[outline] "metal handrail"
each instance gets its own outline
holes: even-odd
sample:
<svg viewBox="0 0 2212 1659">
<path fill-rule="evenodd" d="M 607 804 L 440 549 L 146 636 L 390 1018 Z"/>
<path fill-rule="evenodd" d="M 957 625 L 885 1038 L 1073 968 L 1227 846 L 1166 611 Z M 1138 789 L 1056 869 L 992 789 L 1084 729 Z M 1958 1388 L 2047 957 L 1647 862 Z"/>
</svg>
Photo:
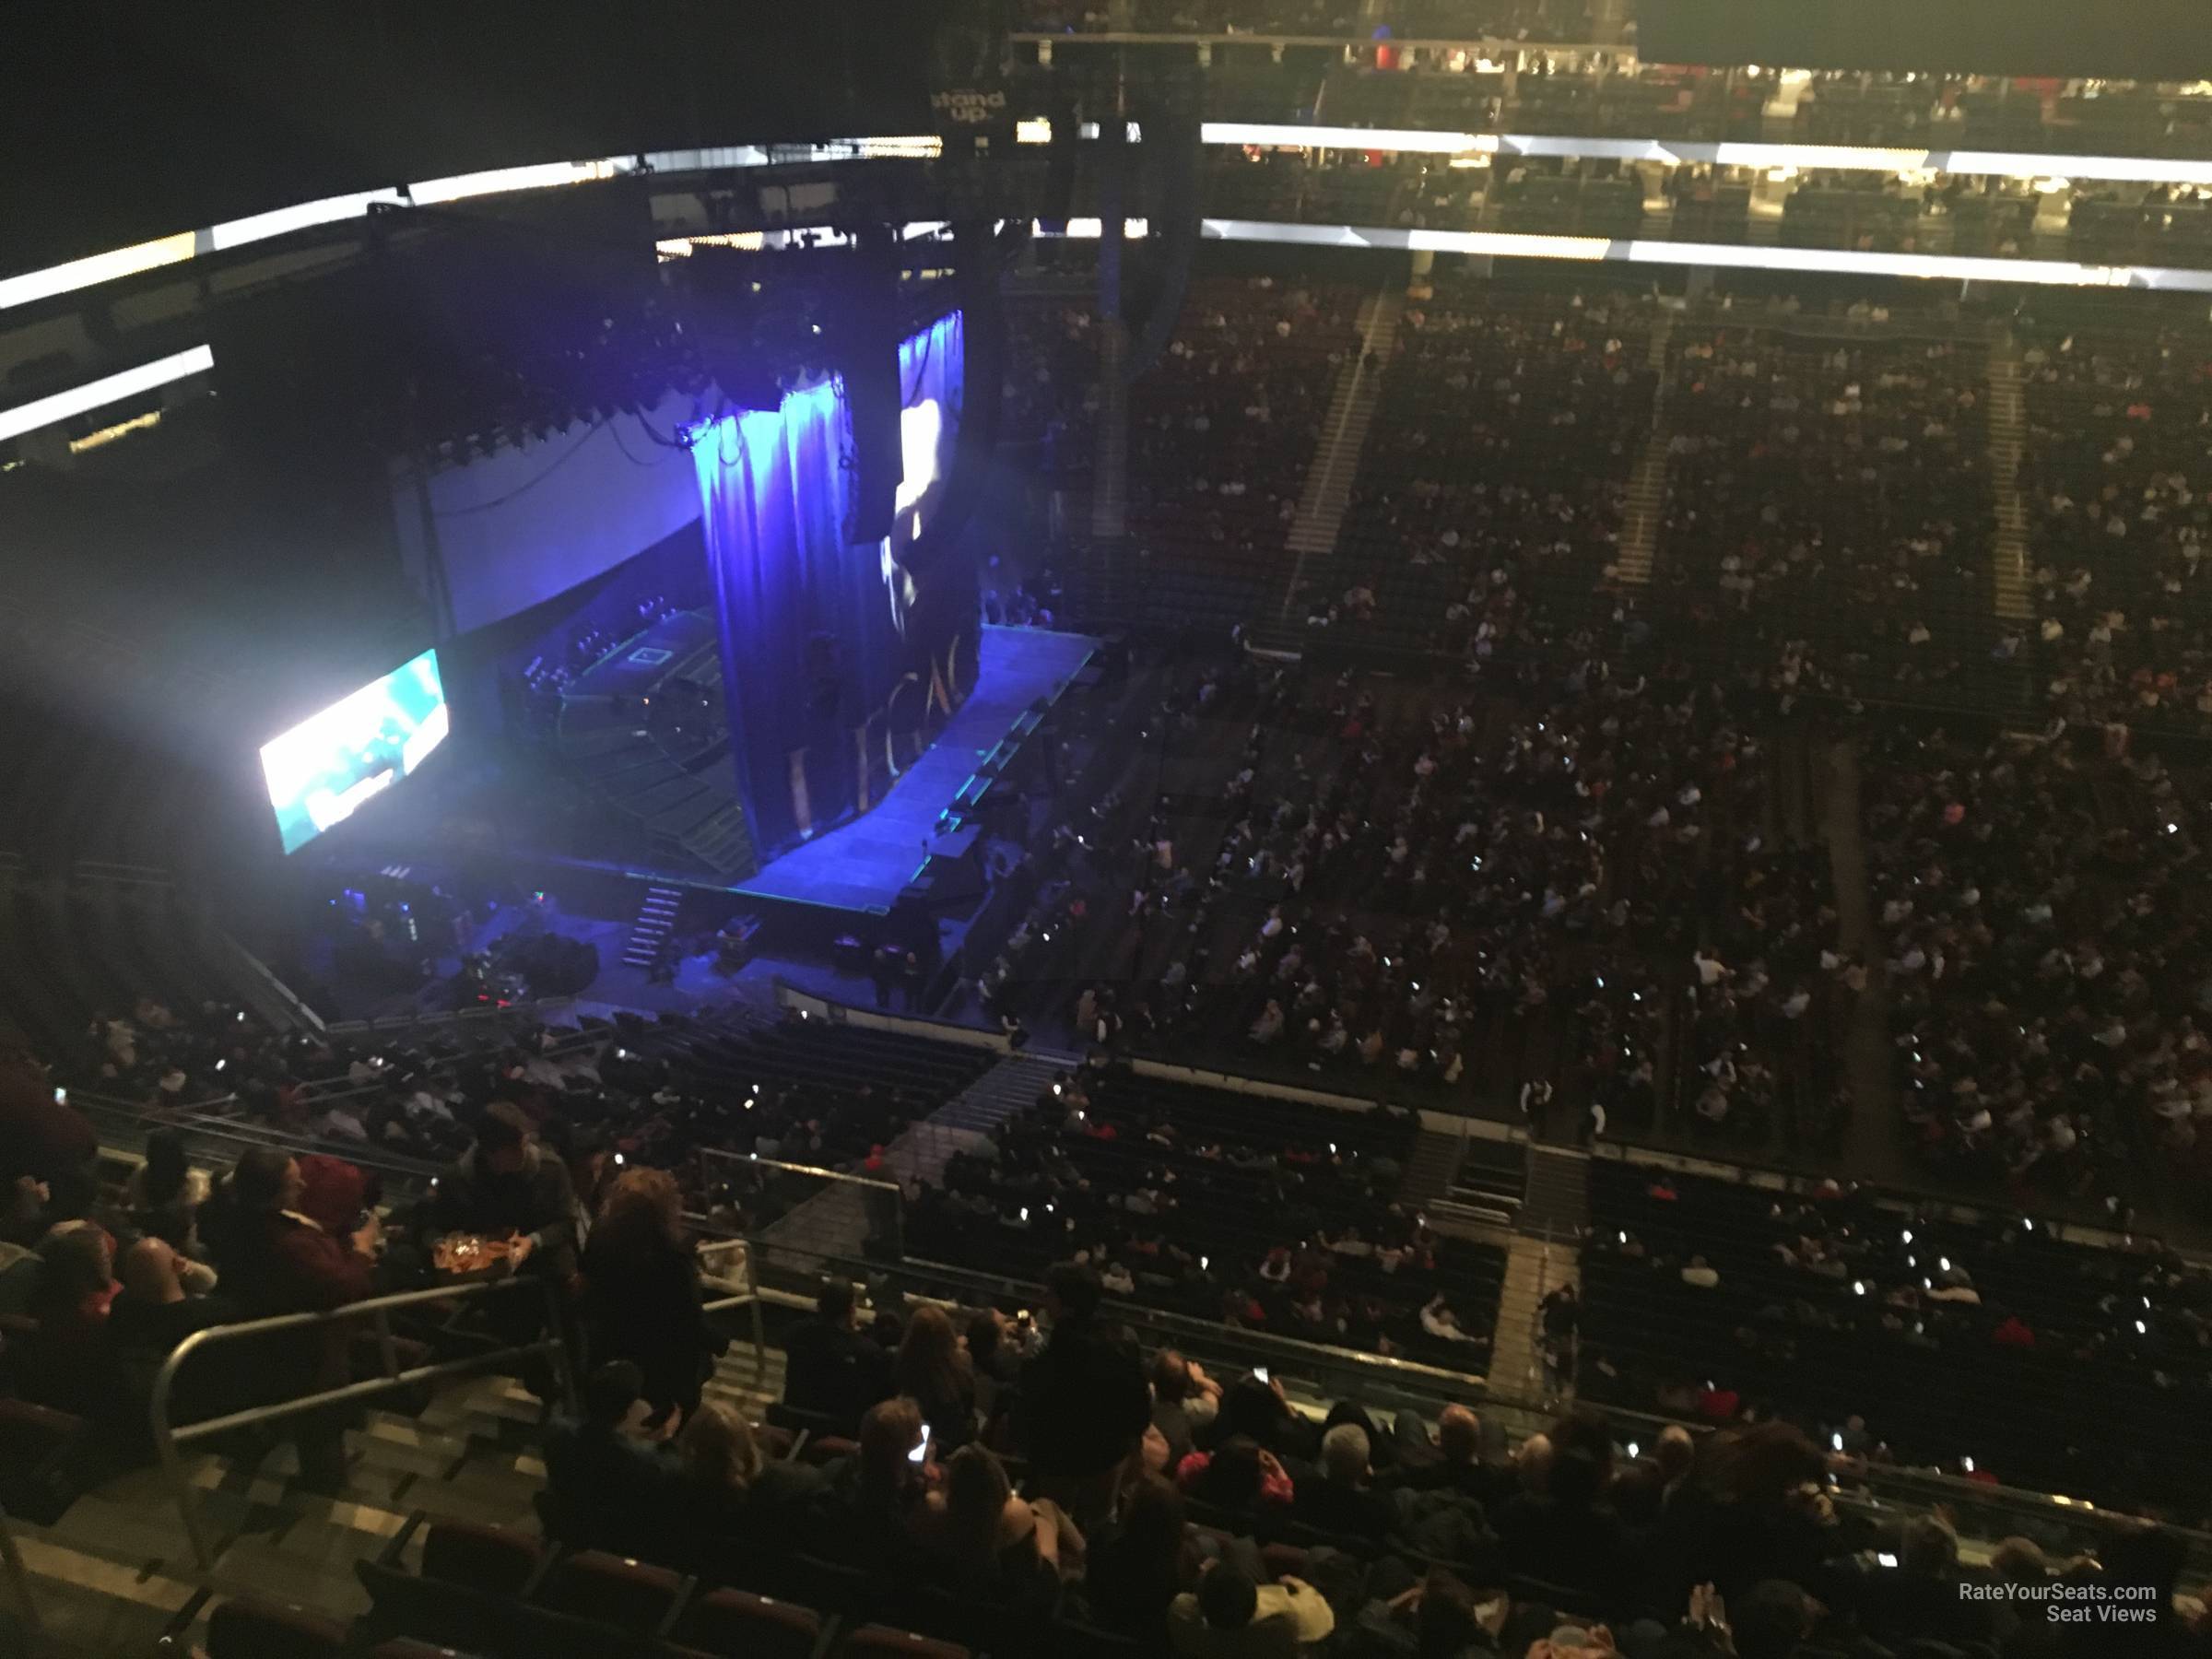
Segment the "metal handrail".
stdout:
<svg viewBox="0 0 2212 1659">
<path fill-rule="evenodd" d="M 727 1147 L 702 1147 L 696 1148 L 696 1156 L 701 1159 L 712 1159 L 753 1169 L 762 1169 L 799 1174 L 849 1185 L 876 1188 L 898 1194 L 903 1192 L 897 1182 L 820 1167 L 760 1157 L 753 1153 L 738 1153 Z"/>
<path fill-rule="evenodd" d="M 561 1396 L 573 1406 L 573 1383 L 561 1337 L 557 1288 L 550 1279 L 511 1277 L 375 1297 L 332 1310 L 276 1315 L 208 1327 L 187 1335 L 165 1359 L 154 1380 L 147 1415 L 161 1471 L 174 1499 L 198 1569 L 203 1574 L 214 1571 L 214 1558 L 195 1489 L 185 1476 L 180 1447 L 243 1427 L 285 1419 L 320 1407 L 365 1399 L 397 1389 L 540 1356 L 549 1363 Z M 373 1322 L 384 1375 L 176 1426 L 170 1422 L 171 1396 L 178 1371 L 188 1358 L 215 1344 L 279 1333 L 357 1324 L 365 1318 Z M 548 1335 L 532 1342 L 425 1366 L 400 1368 L 389 1317 L 393 1310 L 491 1296 L 519 1288 L 534 1289 L 547 1300 Z"/>
<path fill-rule="evenodd" d="M 1547 1430 L 1556 1414 L 1556 1403 L 1493 1386 L 1487 1377 L 1390 1356 L 1374 1355 L 1242 1327 L 1230 1327 L 1182 1314 L 1110 1299 L 1103 1307 L 1139 1335 L 1205 1356 L 1224 1342 L 1284 1357 L 1283 1371 L 1324 1377 L 1330 1372 L 1368 1378 L 1378 1390 L 1396 1386 L 1449 1403 L 1471 1404 L 1527 1433 Z M 1918 1507 L 1946 1504 L 1964 1514 L 1971 1509 L 1995 1509 L 2070 1530 L 2129 1524 L 2127 1513 L 2096 1507 L 2081 1500 L 2027 1488 L 1993 1485 L 1924 1467 L 1872 1465 L 1853 1474 L 1875 1499 Z M 1011 1294 L 1035 1302 L 1042 1288 L 1016 1278 L 908 1257 L 889 1269 L 984 1299 Z M 1698 1435 L 1712 1431 L 1713 1424 L 1607 1404 L 1601 1408 L 1623 1437 L 1651 1443 L 1664 1427 L 1680 1426 Z M 2192 1560 L 2212 1563 L 2212 1535 L 2170 1526 L 2187 1544 Z M 853 1262 L 825 1255 L 819 1259 L 860 1272 L 882 1273 L 888 1264 Z"/>
<path fill-rule="evenodd" d="M 762 1295 L 756 1271 L 758 1253 L 751 1240 L 743 1236 L 703 1240 L 695 1246 L 709 1290 L 727 1289 L 729 1294 L 709 1297 L 702 1305 L 702 1313 L 712 1314 L 743 1308 L 748 1311 L 754 1351 L 754 1380 L 757 1384 L 766 1376 L 767 1348 Z M 740 1270 L 735 1278 L 726 1276 L 713 1277 L 705 1275 L 705 1262 L 717 1255 L 737 1255 Z"/>
</svg>

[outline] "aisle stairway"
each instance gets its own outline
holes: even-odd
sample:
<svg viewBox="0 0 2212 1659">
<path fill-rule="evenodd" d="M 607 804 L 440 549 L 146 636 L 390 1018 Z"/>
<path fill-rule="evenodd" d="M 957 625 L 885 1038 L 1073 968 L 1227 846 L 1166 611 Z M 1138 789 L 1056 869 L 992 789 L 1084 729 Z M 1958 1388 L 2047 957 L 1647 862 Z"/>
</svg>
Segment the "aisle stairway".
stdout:
<svg viewBox="0 0 2212 1659">
<path fill-rule="evenodd" d="M 1300 599 L 1302 575 L 1310 559 L 1325 559 L 1335 549 L 1393 351 L 1405 304 L 1402 289 L 1394 285 L 1364 302 L 1358 322 L 1363 354 L 1347 361 L 1339 373 L 1324 422 L 1323 442 L 1306 476 L 1300 500 L 1287 538 L 1287 547 L 1295 557 L 1277 619 L 1288 624 Z"/>
<path fill-rule="evenodd" d="M 1651 580 L 1664 513 L 1671 429 L 1667 422 L 1668 366 L 1667 350 L 1676 319 L 1673 310 L 1661 310 L 1652 330 L 1648 365 L 1657 377 L 1650 429 L 1629 487 L 1626 516 L 1615 566 L 1617 580 L 1630 584 L 1647 584 Z"/>
<path fill-rule="evenodd" d="M 2018 481 L 2027 428 L 2018 346 L 2008 330 L 1993 342 L 1987 356 L 1991 400 L 1988 414 L 1988 446 L 1998 532 L 1993 553 L 1994 606 L 1996 616 L 2006 622 L 2024 622 L 2033 616 L 2030 594 L 2026 507 Z"/>
<path fill-rule="evenodd" d="M 989 1144 L 988 1134 L 1015 1113 L 1029 1107 L 1050 1088 L 1054 1072 L 1073 1069 L 1074 1059 L 1047 1053 L 1028 1053 L 1007 1056 L 926 1119 L 917 1122 L 889 1149 L 889 1160 L 903 1182 L 940 1181 L 946 1161 L 958 1151 L 982 1151 Z"/>
<path fill-rule="evenodd" d="M 1525 1148 L 1517 1142 L 1472 1139 L 1466 1143 L 1447 1192 L 1434 1204 L 1435 1212 L 1444 1218 L 1501 1229 L 1512 1228 L 1524 1200 L 1525 1182 Z"/>
<path fill-rule="evenodd" d="M 215 1596 L 240 1594 L 307 1606 L 344 1619 L 368 1606 L 353 1563 L 378 1555 L 415 1512 L 537 1532 L 532 1500 L 546 1480 L 538 1439 L 539 1402 L 508 1378 L 488 1375 L 449 1386 L 418 1417 L 372 1408 L 346 1438 L 349 1463 L 343 1490 L 331 1498 L 288 1490 L 285 1477 L 296 1467 L 288 1447 L 279 1447 L 253 1473 L 213 1455 L 186 1459 L 185 1474 L 198 1489 L 216 1545 Z M 51 1528 L 14 1523 L 49 1653 L 76 1659 L 151 1652 L 165 1629 L 191 1630 L 205 1600 L 175 1504 L 158 1470 L 149 1466 L 110 1480 L 84 1496 Z M 782 1354 L 771 1349 L 763 1374 L 748 1341 L 724 1354 L 705 1390 L 756 1420 L 782 1390 Z M 0 1653 L 40 1653 L 22 1641 L 0 1612 Z"/>
<path fill-rule="evenodd" d="M 1444 1198 L 1457 1176 L 1465 1145 L 1463 1137 L 1425 1128 L 1420 1131 L 1407 1162 L 1397 1196 L 1400 1206 L 1421 1214 Z"/>
<path fill-rule="evenodd" d="M 1528 1150 L 1527 1186 L 1516 1224 L 1522 1234 L 1572 1241 L 1579 1240 L 1588 1224 L 1588 1153 L 1577 1149 L 1532 1144 Z"/>
<path fill-rule="evenodd" d="M 905 1185 L 939 1182 L 947 1161 L 959 1152 L 981 1153 L 990 1148 L 989 1131 L 1049 1089 L 1053 1072 L 1071 1068 L 1076 1062 L 1065 1056 L 1027 1053 L 1001 1060 L 929 1117 L 913 1123 L 885 1149 L 888 1178 Z M 886 1202 L 895 1204 L 895 1195 L 863 1182 L 823 1180 L 820 1189 L 761 1230 L 759 1265 L 764 1282 L 788 1288 L 818 1278 L 826 1262 L 853 1263 L 871 1258 L 870 1241 L 881 1241 L 890 1222 Z"/>
<path fill-rule="evenodd" d="M 1543 1299 L 1560 1285 L 1579 1283 L 1579 1251 L 1572 1245 L 1524 1236 L 1515 1235 L 1509 1249 L 1487 1378 L 1491 1394 L 1528 1400 L 1548 1400 L 1555 1392 L 1545 1371 L 1539 1342 Z"/>
<path fill-rule="evenodd" d="M 1128 420 L 1128 394 L 1123 369 L 1126 350 L 1125 327 L 1117 319 L 1104 318 L 1098 328 L 1100 406 L 1095 415 L 1093 465 L 1089 534 L 1094 541 L 1112 544 L 1124 537 L 1125 526 Z"/>
</svg>

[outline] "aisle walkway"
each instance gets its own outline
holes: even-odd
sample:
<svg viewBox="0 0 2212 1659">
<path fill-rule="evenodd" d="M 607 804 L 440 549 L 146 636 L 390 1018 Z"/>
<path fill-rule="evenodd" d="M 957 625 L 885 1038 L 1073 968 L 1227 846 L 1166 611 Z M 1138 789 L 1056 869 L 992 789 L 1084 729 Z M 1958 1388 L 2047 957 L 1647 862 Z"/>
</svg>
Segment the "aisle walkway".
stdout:
<svg viewBox="0 0 2212 1659">
<path fill-rule="evenodd" d="M 1895 1114 L 1888 1036 L 1888 1012 L 1881 941 L 1874 925 L 1864 833 L 1859 754 L 1854 741 L 1843 740 L 1827 745 L 1823 759 L 1828 783 L 1823 798 L 1841 947 L 1868 965 L 1868 986 L 1853 1010 L 1841 1057 L 1854 1108 L 1844 1143 L 1847 1166 L 1852 1174 L 1899 1182 L 1915 1181 L 1919 1173 L 1906 1157 Z"/>
</svg>

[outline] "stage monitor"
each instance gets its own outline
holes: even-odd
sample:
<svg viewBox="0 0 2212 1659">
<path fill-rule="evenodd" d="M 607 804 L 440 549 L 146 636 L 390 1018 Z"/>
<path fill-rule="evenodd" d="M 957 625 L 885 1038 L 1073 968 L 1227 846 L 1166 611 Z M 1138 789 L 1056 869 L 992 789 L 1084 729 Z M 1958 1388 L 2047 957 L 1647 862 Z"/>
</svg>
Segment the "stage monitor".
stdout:
<svg viewBox="0 0 2212 1659">
<path fill-rule="evenodd" d="M 348 818 L 365 803 L 416 770 L 449 733 L 449 717 L 434 649 L 428 651 L 265 744 L 260 750 L 262 768 L 286 854 L 293 852 Z"/>
</svg>

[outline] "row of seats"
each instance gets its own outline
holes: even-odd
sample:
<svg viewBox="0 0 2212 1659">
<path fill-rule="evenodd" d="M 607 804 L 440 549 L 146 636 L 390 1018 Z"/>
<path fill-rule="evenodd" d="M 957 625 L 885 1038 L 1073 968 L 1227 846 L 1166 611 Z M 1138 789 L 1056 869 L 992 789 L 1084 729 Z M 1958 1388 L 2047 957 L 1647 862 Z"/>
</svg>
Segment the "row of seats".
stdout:
<svg viewBox="0 0 2212 1659">
<path fill-rule="evenodd" d="M 1627 484 L 1649 430 L 1653 378 L 1648 366 L 1652 314 L 1641 303 L 1601 291 L 1570 297 L 1492 291 L 1470 286 L 1440 286 L 1432 300 L 1408 301 L 1337 544 L 1306 614 L 1349 610 L 1362 638 L 1456 649 L 1511 629 L 1515 603 L 1532 594 L 1558 603 L 1595 593 L 1618 548 Z"/>
<path fill-rule="evenodd" d="M 1590 1166 L 1591 1238 L 1583 1254 L 1582 1395 L 1618 1406 L 1726 1417 L 1746 1406 L 1841 1430 L 1853 1415 L 1900 1460 L 2122 1505 L 2202 1505 L 2187 1474 L 2206 1454 L 2204 1410 L 2212 1384 L 2198 1350 L 2212 1279 L 2149 1246 L 2134 1254 L 2066 1243 L 2032 1220 L 1966 1224 L 1868 1193 L 1826 1190 L 1803 1198 L 1748 1184 L 1600 1159 Z"/>
</svg>

